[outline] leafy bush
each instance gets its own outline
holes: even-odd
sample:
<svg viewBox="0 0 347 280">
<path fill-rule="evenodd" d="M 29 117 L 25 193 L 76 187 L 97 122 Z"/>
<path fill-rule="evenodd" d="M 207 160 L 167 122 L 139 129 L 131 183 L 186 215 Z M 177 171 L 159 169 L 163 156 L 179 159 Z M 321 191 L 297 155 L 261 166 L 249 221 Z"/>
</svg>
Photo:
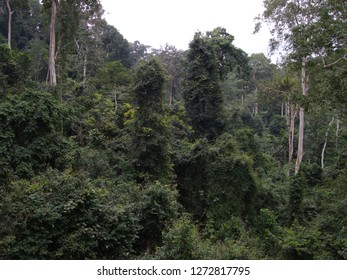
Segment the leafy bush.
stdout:
<svg viewBox="0 0 347 280">
<path fill-rule="evenodd" d="M 177 217 L 180 211 L 180 206 L 177 202 L 177 198 L 178 194 L 176 189 L 172 186 L 162 184 L 159 182 L 154 182 L 154 183 L 146 185 L 142 190 L 137 198 L 138 205 L 137 206 L 138 216 L 139 214 L 141 228 L 139 232 L 139 238 L 137 244 L 138 251 L 140 252 L 147 251 L 153 253 L 156 246 L 161 245 L 162 239 L 162 232 L 166 226 L 170 225 Z"/>
<path fill-rule="evenodd" d="M 1 60 L 0 69 L 0 93 L 5 93 L 5 90 L 11 89 L 12 91 L 16 90 L 16 92 L 19 88 L 23 89 L 26 81 L 28 81 L 30 64 L 30 59 L 29 55 L 23 52 L 19 52 L 9 49 L 7 45 L 0 45 L 0 62 Z"/>
<path fill-rule="evenodd" d="M 1 200 L 2 207 L 0 209 L 1 222 L 0 239 L 0 258 L 5 259 L 120 259 L 129 257 L 133 252 L 133 244 L 137 238 L 138 226 L 137 218 L 133 210 L 133 206 L 121 200 L 116 200 L 110 189 L 104 187 L 76 174 L 62 173 L 55 171 L 49 171 L 45 174 L 35 178 L 30 181 L 22 180 L 11 183 L 9 190 Z"/>
<path fill-rule="evenodd" d="M 45 170 L 47 166 L 56 167 L 69 148 L 70 144 L 68 140 L 63 137 L 61 130 L 62 119 L 69 119 L 64 108 L 55 97 L 47 93 L 26 90 L 22 94 L 16 95 L 8 95 L 0 104 L 0 156 L 2 159 L 0 162 L 0 184 L 13 176 L 18 176 L 21 178 L 29 178 L 40 172 Z"/>
<path fill-rule="evenodd" d="M 192 222 L 189 216 L 185 215 L 175 221 L 171 227 L 167 228 L 163 238 L 163 244 L 156 252 L 155 257 L 161 259 L 223 259 L 227 260 L 234 259 L 258 259 L 262 257 L 263 253 L 259 247 L 259 240 L 250 236 L 250 232 L 240 228 L 239 236 L 235 239 L 231 236 L 223 241 L 219 240 L 215 240 L 215 237 L 205 238 L 199 232 L 198 226 Z"/>
<path fill-rule="evenodd" d="M 182 260 L 186 259 L 197 259 L 201 258 L 199 252 L 199 248 L 201 240 L 197 226 L 192 223 L 189 217 L 185 215 L 181 219 L 175 221 L 172 226 L 167 229 L 163 236 L 163 245 L 157 249 L 156 257 L 160 259 L 178 259 Z"/>
</svg>

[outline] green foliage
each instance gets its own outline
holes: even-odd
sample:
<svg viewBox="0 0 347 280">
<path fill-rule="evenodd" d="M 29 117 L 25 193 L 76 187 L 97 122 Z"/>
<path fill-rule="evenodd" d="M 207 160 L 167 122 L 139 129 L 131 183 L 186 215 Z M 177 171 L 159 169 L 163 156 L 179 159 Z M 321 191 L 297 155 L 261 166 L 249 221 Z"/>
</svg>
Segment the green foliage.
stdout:
<svg viewBox="0 0 347 280">
<path fill-rule="evenodd" d="M 200 250 L 202 240 L 199 233 L 198 227 L 192 223 L 188 216 L 184 216 L 172 224 L 164 234 L 163 239 L 163 245 L 157 249 L 156 254 L 157 259 L 181 260 L 187 260 L 198 259 L 202 258 Z"/>
<path fill-rule="evenodd" d="M 194 220 L 203 221 L 207 218 L 213 221 L 217 229 L 225 220 L 228 220 L 232 216 L 242 217 L 244 220 L 251 221 L 254 209 L 257 185 L 257 180 L 255 175 L 252 170 L 253 162 L 251 158 L 241 151 L 238 142 L 229 134 L 224 134 L 218 138 L 214 144 L 209 144 L 203 141 L 195 143 L 190 149 L 190 153 L 186 153 L 180 162 L 176 162 L 176 171 L 179 183 L 182 204 L 193 214 Z"/>
<path fill-rule="evenodd" d="M 106 151 L 88 148 L 76 148 L 67 155 L 69 164 L 70 164 L 72 169 L 77 172 L 84 174 L 90 178 L 94 180 L 100 178 L 110 178 L 114 177 L 112 173 L 114 173 L 110 165 L 110 161 Z"/>
<path fill-rule="evenodd" d="M 217 227 L 232 216 L 242 217 L 246 221 L 252 222 L 254 213 L 254 209 L 257 187 L 257 180 L 252 170 L 253 162 L 251 158 L 240 151 L 237 143 L 231 135 L 225 134 L 218 138 L 214 145 L 209 148 L 209 161 L 208 171 L 209 177 L 207 197 L 209 206 L 208 217 L 213 220 Z"/>
<path fill-rule="evenodd" d="M 206 195 L 208 178 L 207 170 L 208 148 L 207 141 L 198 141 L 192 144 L 186 141 L 180 143 L 180 149 L 175 156 L 175 171 L 177 178 L 180 195 L 179 200 L 188 212 L 192 213 L 193 219 L 202 222 L 206 219 L 207 199 Z"/>
<path fill-rule="evenodd" d="M 301 171 L 295 176 L 291 178 L 289 190 L 288 216 L 290 223 L 295 219 L 301 221 L 304 219 L 308 221 L 315 217 L 317 209 L 313 202 L 307 198 L 313 196 L 314 192 L 313 189 L 319 187 L 322 183 L 322 171 L 320 167 L 316 165 L 303 165 Z"/>
<path fill-rule="evenodd" d="M 166 92 L 165 100 L 169 105 L 172 109 L 172 105 L 176 102 L 182 100 L 183 82 L 184 70 L 185 56 L 184 51 L 178 50 L 174 47 L 166 44 L 164 48 L 162 47 L 158 50 L 153 49 L 151 54 L 160 59 L 163 66 L 167 73 L 166 82 L 165 88 L 167 93 Z"/>
<path fill-rule="evenodd" d="M 347 219 L 345 214 L 347 209 L 346 192 L 347 194 L 347 174 L 344 169 L 339 171 L 337 177 L 336 175 L 332 177 L 328 174 L 322 187 L 319 187 L 315 193 L 317 209 L 318 214 L 315 220 L 315 227 L 321 232 L 320 243 L 319 243 L 322 249 L 318 258 L 335 259 L 346 259 L 347 255 L 347 240 L 346 238 L 347 234 L 346 225 Z"/>
<path fill-rule="evenodd" d="M 273 259 L 282 258 L 282 246 L 281 241 L 283 237 L 283 233 L 284 231 L 281 222 L 284 218 L 282 216 L 284 211 L 285 205 L 279 205 L 280 203 L 276 201 L 277 205 L 267 202 L 263 203 L 263 205 L 268 205 L 269 208 L 260 208 L 256 220 L 256 225 L 255 229 L 261 241 L 259 245 L 262 250 L 269 258 Z M 272 189 L 267 195 L 269 196 L 273 195 L 277 195 L 278 191 L 274 192 Z M 280 193 L 280 196 L 276 196 L 276 198 L 280 197 L 282 199 L 288 195 L 284 192 L 285 193 Z M 283 204 L 287 202 L 286 201 L 281 203 Z"/>
<path fill-rule="evenodd" d="M 222 259 L 226 260 L 235 259 L 258 259 L 263 253 L 256 247 L 260 242 L 249 235 L 251 234 L 244 229 L 241 229 L 240 235 L 236 240 L 231 237 L 224 241 L 219 240 L 215 241 L 214 237 L 208 238 L 204 238 L 199 231 L 198 227 L 190 220 L 188 216 L 183 216 L 170 227 L 167 230 L 164 235 L 163 246 L 157 249 L 155 257 L 159 259 L 205 259 L 218 260 Z"/>
<path fill-rule="evenodd" d="M 117 129 L 117 121 L 118 117 L 117 112 L 117 105 L 118 107 L 117 100 L 113 101 L 112 94 L 103 94 L 97 92 L 90 96 L 88 102 L 90 102 L 91 107 L 88 111 L 84 113 L 83 125 L 87 128 L 93 130 L 98 131 L 104 135 L 100 137 L 107 136 L 112 136 L 116 133 Z"/>
<path fill-rule="evenodd" d="M 290 228 L 284 228 L 283 238 L 280 243 L 282 247 L 282 251 L 285 259 L 301 259 L 299 260 L 308 259 L 313 259 L 315 255 L 319 255 L 320 251 L 320 241 L 319 241 L 321 233 L 313 227 L 307 227 L 300 225 L 296 219 L 293 224 Z"/>
<path fill-rule="evenodd" d="M 224 126 L 223 117 L 223 100 L 219 84 L 219 74 L 217 54 L 212 43 L 200 33 L 198 33 L 194 36 L 194 40 L 190 44 L 190 48 L 187 57 L 187 75 L 184 96 L 185 104 L 187 112 L 187 117 L 198 137 L 207 137 L 208 139 L 212 139 L 218 136 L 221 132 Z"/>
<path fill-rule="evenodd" d="M 12 12 L 11 29 L 11 45 L 12 49 L 19 50 L 25 50 L 28 46 L 30 41 L 38 34 L 42 31 L 41 26 L 42 22 L 41 5 L 39 0 L 10 0 L 10 4 Z M 1 0 L 0 4 L 3 8 L 2 11 L 3 11 L 0 15 L 0 32 L 6 39 L 8 36 L 8 15 L 6 7 L 5 0 Z"/>
<path fill-rule="evenodd" d="M 289 65 L 274 66 L 263 54 L 248 55 L 233 45 L 234 37 L 221 27 L 194 36 L 188 51 L 182 52 L 169 45 L 157 50 L 136 41 L 130 45 L 117 29 L 103 20 L 100 0 L 79 0 L 59 1 L 56 28 L 56 63 L 59 85 L 53 89 L 46 86 L 51 0 L 12 0 L 12 50 L 2 44 L 0 49 L 0 259 L 122 259 L 147 258 L 170 259 L 347 259 L 346 199 L 347 187 L 346 70 L 346 10 L 344 1 L 265 1 L 263 19 L 272 23 L 273 33 L 272 48 L 281 43 Z M 299 172 L 295 177 L 290 173 L 293 163 L 288 163 L 288 146 L 292 116 L 294 147 L 298 136 L 298 110 L 305 107 L 305 156 Z M 7 44 L 7 16 L 4 0 L 0 0 L 0 43 Z M 300 61 L 305 63 L 308 76 L 309 95 L 301 97 Z"/>
<path fill-rule="evenodd" d="M 0 62 L 1 60 L 0 69 L 0 91 L 2 94 L 6 93 L 6 90 L 17 90 L 24 87 L 25 83 L 28 81 L 30 65 L 30 60 L 29 56 L 25 53 L 11 50 L 5 45 L 0 45 Z"/>
<path fill-rule="evenodd" d="M 2 259 L 123 259 L 133 252 L 132 246 L 137 237 L 138 223 L 132 207 L 121 199 L 117 200 L 112 192 L 116 191 L 117 187 L 107 188 L 97 184 L 84 177 L 73 174 L 51 171 L 30 181 L 23 180 L 14 182 L 9 187 L 9 191 L 1 200 L 3 207 L 1 207 L 1 237 L 0 255 Z"/>
<path fill-rule="evenodd" d="M 136 99 L 135 103 L 140 109 L 144 109 L 145 105 L 150 105 L 150 108 L 152 111 L 157 110 L 162 111 L 163 107 L 162 99 L 163 95 L 163 85 L 165 81 L 164 70 L 156 59 L 152 58 L 152 60 L 144 61 L 137 66 L 135 78 L 135 91 Z"/>
<path fill-rule="evenodd" d="M 104 67 L 98 70 L 94 82 L 97 88 L 98 89 L 102 89 L 110 91 L 115 89 L 116 87 L 123 86 L 127 86 L 130 84 L 131 80 L 130 75 L 127 69 L 123 66 L 121 62 L 117 61 L 113 61 L 108 63 L 106 63 L 108 64 Z"/>
<path fill-rule="evenodd" d="M 156 246 L 160 245 L 162 241 L 162 233 L 165 227 L 171 224 L 173 220 L 177 218 L 181 206 L 177 202 L 177 198 L 178 194 L 176 189 L 173 187 L 168 185 L 164 185 L 159 182 L 155 182 L 145 186 L 138 199 L 139 203 L 137 207 L 140 219 L 141 228 L 138 234 L 139 238 L 137 244 L 137 249 L 141 252 L 146 250 L 151 253 L 153 253 Z"/>
<path fill-rule="evenodd" d="M 59 102 L 50 94 L 32 91 L 27 90 L 20 95 L 9 95 L 0 104 L 0 138 L 1 144 L 0 152 L 2 160 L 1 163 L 1 181 L 10 179 L 14 176 L 18 176 L 21 178 L 29 178 L 48 167 L 46 166 L 58 167 L 65 153 L 69 146 L 69 142 L 65 139 L 61 133 L 61 123 L 63 118 L 68 119 L 67 112 Z"/>
<path fill-rule="evenodd" d="M 125 67 L 129 68 L 132 66 L 132 62 L 130 50 L 130 46 L 128 42 L 119 32 L 116 28 L 111 25 L 105 24 L 103 28 L 103 32 L 102 41 L 103 47 L 105 50 L 109 61 L 120 61 Z"/>
<path fill-rule="evenodd" d="M 220 76 L 219 78 L 218 60 L 216 51 L 214 46 L 208 38 L 204 37 L 201 33 L 197 33 L 190 44 L 190 48 L 187 55 L 187 75 L 185 85 L 184 97 L 188 120 L 195 132 L 197 137 L 210 139 L 214 139 L 221 134 L 224 128 L 223 99 L 219 84 Z"/>
<path fill-rule="evenodd" d="M 150 180 L 157 180 L 164 181 L 171 180 L 172 176 L 172 167 L 170 155 L 170 144 L 169 140 L 170 136 L 164 110 L 163 101 L 163 95 L 164 75 L 162 67 L 155 59 L 151 59 L 140 64 L 136 70 L 135 79 L 135 115 L 134 124 L 133 147 L 133 165 L 138 174 L 138 181 L 142 182 Z"/>
<path fill-rule="evenodd" d="M 289 220 L 292 221 L 296 218 L 298 217 L 302 217 L 302 210 L 303 212 L 302 206 L 304 194 L 304 190 L 307 186 L 306 178 L 305 177 L 303 173 L 302 172 L 293 177 L 290 185 L 289 204 L 288 203 L 289 211 Z"/>
<path fill-rule="evenodd" d="M 261 53 L 257 54 L 252 54 L 249 59 L 249 64 L 252 70 L 252 78 L 254 82 L 257 82 L 267 80 L 271 80 L 274 74 L 274 70 L 275 66 L 271 63 L 271 60 Z"/>
<path fill-rule="evenodd" d="M 32 59 L 31 61 L 30 70 L 31 77 L 34 81 L 38 82 L 42 82 L 45 81 L 47 73 L 48 50 L 48 47 L 45 42 L 40 39 L 39 36 L 34 37 L 31 41 L 30 39 L 29 46 L 28 53 Z"/>
<path fill-rule="evenodd" d="M 327 65 L 333 64 L 329 67 L 325 67 L 322 65 L 322 61 L 317 59 L 312 66 L 312 73 L 314 73 L 311 78 L 312 80 L 312 85 L 313 89 L 312 92 L 314 104 L 322 105 L 325 109 L 330 107 L 333 111 L 335 108 L 342 109 L 346 107 L 345 89 L 347 85 L 347 68 L 344 57 L 345 55 L 345 49 L 341 50 L 328 56 L 323 62 Z"/>
<path fill-rule="evenodd" d="M 230 84 L 234 84 L 235 76 L 241 81 L 240 85 L 236 85 L 240 90 L 243 96 L 244 90 L 249 85 L 249 76 L 251 71 L 248 62 L 247 54 L 232 45 L 233 36 L 227 33 L 224 28 L 219 27 L 205 34 L 197 33 L 190 44 L 190 48 L 187 54 L 187 60 L 184 97 L 188 120 L 192 126 L 196 133 L 196 137 L 201 138 L 205 137 L 211 141 L 223 133 L 225 125 L 224 100 L 229 101 L 228 97 L 235 90 L 235 86 L 230 86 Z M 228 83 L 225 81 L 221 87 L 221 82 L 228 79 L 233 80 Z M 230 77 L 231 71 L 234 71 L 235 75 Z"/>
</svg>

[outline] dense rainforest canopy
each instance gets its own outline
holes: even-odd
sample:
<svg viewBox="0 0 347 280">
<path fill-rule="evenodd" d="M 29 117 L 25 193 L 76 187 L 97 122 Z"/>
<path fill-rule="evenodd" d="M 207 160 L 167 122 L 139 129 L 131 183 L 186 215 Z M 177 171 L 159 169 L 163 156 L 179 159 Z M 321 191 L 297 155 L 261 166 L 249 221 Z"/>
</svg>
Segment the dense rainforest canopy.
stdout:
<svg viewBox="0 0 347 280">
<path fill-rule="evenodd" d="M 193 34 L 188 50 L 183 51 L 167 45 L 157 50 L 140 42 L 129 42 L 102 18 L 103 10 L 99 0 L 0 0 L 0 259 L 347 259 L 347 2 L 340 0 L 310 1 L 264 0 L 265 12 L 257 18 L 256 31 L 267 22 L 272 29 L 271 47 L 283 53 L 283 62 L 276 66 L 263 54 L 248 54 L 234 45 L 234 37 L 223 27 Z"/>
</svg>

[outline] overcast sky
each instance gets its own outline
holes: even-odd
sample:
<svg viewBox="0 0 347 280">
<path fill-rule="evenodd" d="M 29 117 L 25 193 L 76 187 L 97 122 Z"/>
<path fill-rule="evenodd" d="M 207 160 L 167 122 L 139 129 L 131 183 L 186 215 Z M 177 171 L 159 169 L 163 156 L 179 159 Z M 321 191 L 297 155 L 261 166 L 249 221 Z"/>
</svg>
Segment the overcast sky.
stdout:
<svg viewBox="0 0 347 280">
<path fill-rule="evenodd" d="M 190 42 L 197 31 L 210 31 L 219 26 L 225 27 L 228 33 L 232 34 L 235 38 L 234 44 L 248 53 L 257 53 L 261 52 L 267 55 L 268 51 L 269 32 L 265 27 L 259 34 L 253 35 L 254 25 L 254 18 L 263 11 L 262 0 L 173 0 L 169 1 L 163 0 L 101 0 L 105 13 L 105 17 L 108 23 L 116 27 L 121 34 L 130 42 L 137 40 L 144 44 L 149 45 L 155 48 L 159 48 L 167 43 L 183 50 L 187 49 Z"/>
</svg>

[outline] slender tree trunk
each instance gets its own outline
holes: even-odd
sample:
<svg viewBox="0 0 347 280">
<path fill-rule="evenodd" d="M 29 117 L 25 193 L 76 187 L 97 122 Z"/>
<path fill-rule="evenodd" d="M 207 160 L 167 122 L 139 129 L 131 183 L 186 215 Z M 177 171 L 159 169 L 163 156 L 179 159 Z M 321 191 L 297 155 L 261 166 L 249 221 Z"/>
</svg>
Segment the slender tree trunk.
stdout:
<svg viewBox="0 0 347 280">
<path fill-rule="evenodd" d="M 290 139 L 291 143 L 290 158 L 290 163 L 292 162 L 294 150 L 294 144 L 295 128 L 295 121 L 297 114 L 296 108 L 295 110 L 293 106 L 292 110 L 291 121 L 291 131 Z"/>
<path fill-rule="evenodd" d="M 118 106 L 117 95 L 116 92 L 114 96 L 115 98 L 115 112 L 117 112 Z"/>
<path fill-rule="evenodd" d="M 254 112 L 254 116 L 257 117 L 259 113 L 259 109 L 258 96 L 258 88 L 256 85 L 254 94 L 255 96 L 255 101 Z"/>
<path fill-rule="evenodd" d="M 334 121 L 334 117 L 333 117 L 328 126 L 328 128 L 325 135 L 325 140 L 322 151 L 321 156 L 321 167 L 323 170 L 325 166 L 324 164 L 325 156 L 325 152 L 327 144 L 328 137 L 330 129 Z"/>
<path fill-rule="evenodd" d="M 295 121 L 297 113 L 292 106 L 291 110 L 290 121 L 290 133 L 289 138 L 290 136 L 290 142 L 289 159 L 289 163 L 291 163 L 293 159 L 294 148 L 294 144 L 295 128 Z"/>
<path fill-rule="evenodd" d="M 173 102 L 173 90 L 174 78 L 172 78 L 170 82 L 169 95 L 169 107 L 171 107 Z"/>
<path fill-rule="evenodd" d="M 243 108 L 247 107 L 247 93 L 244 88 L 244 85 L 243 88 L 243 92 L 242 90 L 243 98 Z"/>
<path fill-rule="evenodd" d="M 253 82 L 255 86 L 254 94 L 255 98 L 255 99 L 254 116 L 257 117 L 258 115 L 259 110 L 258 97 L 258 86 L 256 78 L 256 71 L 257 70 L 253 71 Z"/>
<path fill-rule="evenodd" d="M 295 174 L 297 174 L 298 173 L 302 162 L 304 151 L 304 125 L 305 113 L 304 108 L 300 108 L 299 119 L 299 135 L 298 144 L 297 157 L 295 167 Z"/>
<path fill-rule="evenodd" d="M 8 13 L 8 46 L 11 50 L 11 37 L 12 29 L 11 31 L 12 27 L 12 13 L 13 13 L 11 9 L 10 2 L 10 0 L 6 0 L 6 4 Z"/>
<path fill-rule="evenodd" d="M 84 87 L 85 86 L 87 77 L 87 62 L 88 64 L 87 55 L 88 49 L 86 49 L 86 53 L 84 54 L 83 69 L 83 79 L 82 83 Z"/>
<path fill-rule="evenodd" d="M 302 161 L 304 153 L 304 136 L 305 116 L 305 111 L 303 107 L 300 108 L 299 119 L 299 134 L 298 143 L 297 158 L 295 166 L 295 173 L 296 175 L 299 171 Z M 303 59 L 302 63 L 301 76 L 302 92 L 303 96 L 307 96 L 308 90 L 308 81 L 306 65 L 306 59 Z"/>
<path fill-rule="evenodd" d="M 336 144 L 335 142 L 336 149 L 337 151 L 338 145 L 339 131 L 340 127 L 340 123 L 339 119 L 337 119 L 336 128 L 336 134 L 335 132 L 336 140 Z"/>
<path fill-rule="evenodd" d="M 291 124 L 290 109 L 289 102 L 286 102 L 284 108 L 283 107 L 283 102 L 282 104 L 281 115 L 283 115 L 283 111 L 285 110 L 286 122 L 287 126 L 288 138 L 288 163 L 291 163 L 292 158 L 291 149 L 292 144 L 291 139 Z"/>
<path fill-rule="evenodd" d="M 297 111 L 294 105 L 290 105 L 289 101 L 285 103 L 285 111 L 287 123 L 288 137 L 288 161 L 289 165 L 291 163 L 293 159 L 294 147 L 295 125 L 295 120 L 297 115 Z"/>
<path fill-rule="evenodd" d="M 241 106 L 243 110 L 244 107 L 244 95 L 242 91 L 241 102 Z"/>
<path fill-rule="evenodd" d="M 57 0 L 52 0 L 51 3 L 51 14 L 50 31 L 50 35 L 49 56 L 49 84 L 52 86 L 56 86 L 57 82 L 56 73 L 55 59 L 56 51 L 56 47 L 55 28 L 56 24 L 57 8 Z"/>
</svg>

